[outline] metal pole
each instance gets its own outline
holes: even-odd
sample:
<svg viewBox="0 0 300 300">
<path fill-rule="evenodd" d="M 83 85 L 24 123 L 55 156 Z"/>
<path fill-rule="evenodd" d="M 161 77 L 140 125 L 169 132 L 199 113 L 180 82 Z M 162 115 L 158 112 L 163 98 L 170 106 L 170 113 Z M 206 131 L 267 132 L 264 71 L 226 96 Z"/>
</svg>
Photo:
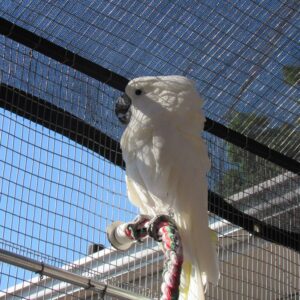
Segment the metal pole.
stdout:
<svg viewBox="0 0 300 300">
<path fill-rule="evenodd" d="M 8 251 L 0 249 L 0 261 L 34 272 L 38 273 L 41 275 L 46 276 L 63 281 L 64 282 L 81 287 L 85 289 L 89 289 L 102 294 L 113 296 L 120 297 L 131 300 L 150 300 L 150 299 L 140 295 L 135 294 L 129 291 L 116 287 L 76 274 L 43 263 Z"/>
</svg>

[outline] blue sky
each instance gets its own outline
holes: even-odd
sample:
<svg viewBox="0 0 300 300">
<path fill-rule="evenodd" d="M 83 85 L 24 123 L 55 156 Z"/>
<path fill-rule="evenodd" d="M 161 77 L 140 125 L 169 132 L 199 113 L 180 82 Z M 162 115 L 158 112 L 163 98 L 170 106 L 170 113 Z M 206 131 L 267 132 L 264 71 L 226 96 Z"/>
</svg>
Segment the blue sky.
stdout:
<svg viewBox="0 0 300 300">
<path fill-rule="evenodd" d="M 130 79 L 138 76 L 164 74 L 178 74 L 187 75 L 196 80 L 199 91 L 204 95 L 206 114 L 215 120 L 226 124 L 231 118 L 226 114 L 232 106 L 237 110 L 268 115 L 271 119 L 272 126 L 280 125 L 285 120 L 292 122 L 299 107 L 294 104 L 298 88 L 292 88 L 283 82 L 282 69 L 283 65 L 295 65 L 299 60 L 300 50 L 297 43 L 298 32 L 297 17 L 289 17 L 293 7 L 292 2 L 287 5 L 277 0 L 249 1 L 196 1 L 192 8 L 185 0 L 171 1 L 101 1 L 89 0 L 72 2 L 64 1 L 28 0 L 21 2 L 8 0 L 0 2 L 0 10 L 4 17 L 42 36 Z M 52 62 L 53 68 L 45 68 L 48 60 L 38 56 L 39 64 L 23 57 L 19 53 L 7 54 L 8 61 L 14 61 L 18 57 L 23 60 L 25 68 L 20 70 L 20 65 L 11 69 L 16 79 L 26 73 L 26 69 L 31 68 L 35 71 L 25 79 L 30 81 L 48 77 L 48 86 L 38 89 L 43 99 L 48 99 L 44 94 L 51 93 L 59 98 L 53 97 L 48 101 L 55 101 L 62 98 L 67 88 L 67 81 L 63 75 L 67 68 Z M 236 102 L 237 96 L 250 77 L 254 78 L 243 92 L 240 100 Z M 72 93 L 80 98 L 85 93 L 75 84 Z M 70 76 L 79 76 L 72 70 L 68 70 Z M 37 93 L 36 84 L 32 87 L 25 86 Z M 59 81 L 60 89 L 55 88 Z M 23 52 L 22 47 L 17 50 Z M 23 84 L 15 81 L 17 85 Z M 81 80 L 80 75 L 77 84 Z"/>
<path fill-rule="evenodd" d="M 132 1 L 56 1 L 34 0 L 16 1 L 8 0 L 0 2 L 1 16 L 128 78 L 144 75 L 171 74 L 187 75 L 196 80 L 198 88 L 205 98 L 205 109 L 207 116 L 222 123 L 228 122 L 227 110 L 234 104 L 241 87 L 255 73 L 255 79 L 243 93 L 241 99 L 235 106 L 236 110 L 265 114 L 272 119 L 271 126 L 281 125 L 282 120 L 292 121 L 296 113 L 295 100 L 298 90 L 283 83 L 282 65 L 296 63 L 300 53 L 296 46 L 297 22 L 290 18 L 281 36 L 275 28 L 289 12 L 281 7 L 282 1 L 273 0 L 255 1 L 199 1 L 193 9 L 186 9 L 188 1 Z M 4 249 L 18 244 L 14 251 L 30 255 L 29 249 L 66 261 L 72 261 L 85 254 L 90 242 L 106 243 L 105 228 L 112 220 L 129 220 L 135 215 L 136 209 L 130 205 L 125 196 L 124 172 L 98 155 L 60 135 L 0 108 L 0 238 Z M 113 101 L 119 93 L 89 77 L 39 54 L 6 38 L 0 37 L 0 78 L 2 82 L 21 89 L 47 100 L 81 118 L 114 138 L 119 138 L 121 131 L 114 118 L 112 109 Z M 218 143 L 212 145 L 216 163 L 224 163 L 220 154 L 224 149 Z M 0 289 L 5 288 L 7 283 L 2 279 Z M 11 268 L 9 272 L 13 273 L 17 269 Z"/>
<path fill-rule="evenodd" d="M 56 258 L 61 263 L 71 262 L 87 254 L 88 245 L 94 242 L 108 245 L 105 230 L 108 224 L 115 220 L 129 220 L 133 218 L 136 210 L 126 199 L 126 187 L 123 180 L 124 172 L 98 155 L 63 136 L 5 110 L 0 109 L 0 231 L 1 248 L 11 250 L 14 244 L 16 248 L 12 251 L 40 260 L 40 258 L 30 253 L 41 253 L 42 261 L 46 262 L 49 255 L 49 263 L 53 264 Z M 0 290 L 7 288 L 7 281 L 3 278 L 0 285 Z M 9 269 L 11 275 L 18 271 L 15 267 Z"/>
</svg>

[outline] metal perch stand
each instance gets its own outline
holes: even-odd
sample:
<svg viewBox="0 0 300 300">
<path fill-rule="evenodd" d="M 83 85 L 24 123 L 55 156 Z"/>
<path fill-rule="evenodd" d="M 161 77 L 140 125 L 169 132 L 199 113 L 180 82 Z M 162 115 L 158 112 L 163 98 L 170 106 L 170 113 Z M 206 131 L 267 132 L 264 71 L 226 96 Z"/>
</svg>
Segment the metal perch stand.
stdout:
<svg viewBox="0 0 300 300">
<path fill-rule="evenodd" d="M 160 300 L 174 300 L 179 298 L 180 275 L 181 273 L 183 258 L 182 242 L 177 228 L 175 223 L 171 217 L 167 215 L 160 215 L 153 218 L 146 215 L 140 215 L 131 223 L 123 223 L 119 221 L 112 223 L 107 229 L 108 238 L 113 247 L 119 250 L 127 250 L 136 242 L 140 242 L 148 236 L 152 237 L 154 240 L 162 243 L 164 254 L 164 260 L 163 281 L 161 287 L 162 294 Z"/>
</svg>

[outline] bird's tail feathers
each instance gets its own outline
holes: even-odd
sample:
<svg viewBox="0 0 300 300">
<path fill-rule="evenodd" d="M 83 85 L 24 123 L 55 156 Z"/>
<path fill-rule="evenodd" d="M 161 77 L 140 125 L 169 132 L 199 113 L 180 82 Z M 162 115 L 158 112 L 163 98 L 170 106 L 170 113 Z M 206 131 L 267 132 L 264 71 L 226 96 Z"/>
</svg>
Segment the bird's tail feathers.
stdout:
<svg viewBox="0 0 300 300">
<path fill-rule="evenodd" d="M 199 270 L 199 268 L 194 265 L 193 267 L 193 263 L 186 261 L 184 261 L 182 269 L 181 277 L 180 282 L 180 291 L 179 300 L 205 300 L 206 278 L 205 274 L 200 275 Z"/>
</svg>

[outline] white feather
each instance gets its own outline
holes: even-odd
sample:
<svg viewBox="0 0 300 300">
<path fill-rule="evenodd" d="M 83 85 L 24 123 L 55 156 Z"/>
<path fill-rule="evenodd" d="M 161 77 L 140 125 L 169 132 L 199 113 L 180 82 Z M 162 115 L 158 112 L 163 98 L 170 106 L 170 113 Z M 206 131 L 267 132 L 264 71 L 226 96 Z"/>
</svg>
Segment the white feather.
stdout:
<svg viewBox="0 0 300 300">
<path fill-rule="evenodd" d="M 201 110 L 202 101 L 197 92 L 192 81 L 180 76 L 162 76 L 158 77 L 143 77 L 135 79 L 128 84 L 126 92 L 132 100 L 132 118 L 121 139 L 121 145 L 126 166 L 126 179 L 129 199 L 138 207 L 143 214 L 156 215 L 173 211 L 175 220 L 178 226 L 183 243 L 185 266 L 191 264 L 190 272 L 191 276 L 187 276 L 188 271 L 185 267 L 181 281 L 181 290 L 180 299 L 196 300 L 204 299 L 204 294 L 206 279 L 216 284 L 219 274 L 216 252 L 212 244 L 208 223 L 207 202 L 207 185 L 206 174 L 210 167 L 206 146 L 201 136 L 205 119 Z M 133 92 L 137 89 L 142 90 L 142 95 L 138 96 Z"/>
</svg>

